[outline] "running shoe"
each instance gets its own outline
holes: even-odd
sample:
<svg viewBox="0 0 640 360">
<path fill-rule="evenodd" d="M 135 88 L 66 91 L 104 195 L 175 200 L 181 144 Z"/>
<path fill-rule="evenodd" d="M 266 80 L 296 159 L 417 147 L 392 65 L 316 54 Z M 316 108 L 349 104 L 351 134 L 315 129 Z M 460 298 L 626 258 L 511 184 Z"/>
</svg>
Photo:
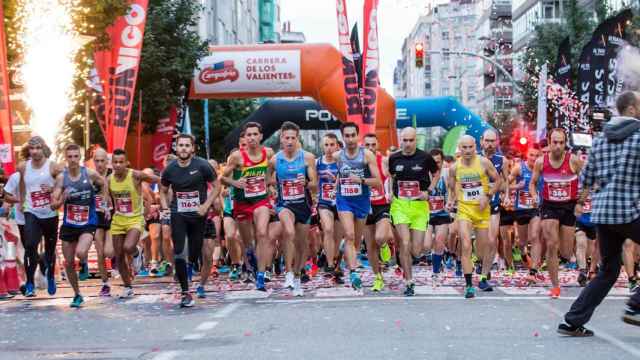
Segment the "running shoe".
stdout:
<svg viewBox="0 0 640 360">
<path fill-rule="evenodd" d="M 197 297 L 202 299 L 206 298 L 206 293 L 203 285 L 199 285 L 198 287 L 197 285 L 196 291 Z"/>
<path fill-rule="evenodd" d="M 158 271 L 159 266 L 157 261 L 154 260 L 150 262 L 150 266 L 149 275 L 153 277 L 157 277 L 159 273 L 159 269 Z"/>
<path fill-rule="evenodd" d="M 25 292 L 24 296 L 27 297 L 35 297 L 36 295 L 34 289 L 34 285 L 31 283 L 26 283 L 25 288 Z"/>
<path fill-rule="evenodd" d="M 402 277 L 403 276 L 403 272 L 401 267 L 398 265 L 395 270 L 395 275 L 399 277 Z"/>
<path fill-rule="evenodd" d="M 182 308 L 189 307 L 193 307 L 195 303 L 195 302 L 192 297 L 189 293 L 183 293 L 181 297 L 180 307 Z"/>
<path fill-rule="evenodd" d="M 104 284 L 101 289 L 99 295 L 99 296 L 104 297 L 109 297 L 111 296 L 110 291 L 110 286 L 106 284 Z"/>
<path fill-rule="evenodd" d="M 311 279 L 309 275 L 308 275 L 306 270 L 304 269 L 303 268 L 300 279 L 302 283 L 308 283 Z"/>
<path fill-rule="evenodd" d="M 476 263 L 475 266 L 475 273 L 479 275 L 483 274 L 482 273 L 482 263 Z"/>
<path fill-rule="evenodd" d="M 485 292 L 489 292 L 493 291 L 493 288 L 487 279 L 487 277 L 485 276 L 481 276 L 480 281 L 478 286 L 480 290 Z"/>
<path fill-rule="evenodd" d="M 590 337 L 594 335 L 593 331 L 589 330 L 582 326 L 573 326 L 565 323 L 561 323 L 558 327 L 557 332 L 560 334 L 575 337 Z"/>
<path fill-rule="evenodd" d="M 272 278 L 272 275 L 270 271 L 265 271 L 264 274 L 264 282 L 266 282 L 264 283 L 271 282 Z"/>
<path fill-rule="evenodd" d="M 255 283 L 256 279 L 255 275 L 253 271 L 245 271 L 242 275 L 243 282 L 246 284 L 248 284 Z"/>
<path fill-rule="evenodd" d="M 455 276 L 458 277 L 462 277 L 463 275 L 463 270 L 462 266 L 461 261 L 456 261 L 456 265 Z"/>
<path fill-rule="evenodd" d="M 468 299 L 469 298 L 474 298 L 475 296 L 475 288 L 472 286 L 468 286 L 464 288 L 466 289 L 465 290 L 464 297 Z"/>
<path fill-rule="evenodd" d="M 380 258 L 383 264 L 384 263 L 388 263 L 391 259 L 392 255 L 391 254 L 391 250 L 388 244 L 386 243 L 380 247 Z"/>
<path fill-rule="evenodd" d="M 287 272 L 285 275 L 285 280 L 284 287 L 287 288 L 293 289 L 294 287 L 294 276 L 293 272 Z"/>
<path fill-rule="evenodd" d="M 48 293 L 52 296 L 56 294 L 57 290 L 56 282 L 55 277 L 54 275 L 50 275 L 49 272 L 50 270 L 48 266 L 46 271 L 47 275 L 47 289 Z"/>
<path fill-rule="evenodd" d="M 126 299 L 130 298 L 134 296 L 134 291 L 132 287 L 127 287 L 125 286 L 122 291 L 122 292 L 119 296 L 120 299 Z"/>
<path fill-rule="evenodd" d="M 88 279 L 90 275 L 89 273 L 88 264 L 85 262 L 84 262 L 80 264 L 80 270 L 78 274 L 79 281 L 84 281 Z"/>
<path fill-rule="evenodd" d="M 229 274 L 229 280 L 233 282 L 238 282 L 240 278 L 240 272 L 238 268 L 239 267 L 233 267 L 230 273 Z"/>
<path fill-rule="evenodd" d="M 629 289 L 631 293 L 635 292 L 638 288 L 638 280 L 635 278 L 630 278 L 628 283 Z"/>
<path fill-rule="evenodd" d="M 433 287 L 435 287 L 439 286 L 441 282 L 440 273 L 434 273 L 431 275 L 432 283 Z"/>
<path fill-rule="evenodd" d="M 561 293 L 560 287 L 553 287 L 555 288 L 551 288 L 549 292 L 549 296 L 553 299 L 556 299 L 560 297 L 560 293 Z"/>
<path fill-rule="evenodd" d="M 148 270 L 144 267 L 141 268 L 137 275 L 137 276 L 144 277 L 148 277 L 150 274 Z"/>
<path fill-rule="evenodd" d="M 447 270 L 452 270 L 454 267 L 454 261 L 452 257 L 450 256 L 448 256 L 445 261 L 445 266 Z"/>
<path fill-rule="evenodd" d="M 212 265 L 210 272 L 210 276 L 214 278 L 217 278 L 219 275 L 219 270 L 217 266 L 216 265 Z"/>
<path fill-rule="evenodd" d="M 627 305 L 623 314 L 622 319 L 625 323 L 637 326 L 640 326 L 640 310 L 639 310 L 632 306 L 628 305 Z"/>
<path fill-rule="evenodd" d="M 409 283 L 411 284 L 407 284 L 404 292 L 404 296 L 411 297 L 415 295 L 415 284 L 413 283 Z"/>
<path fill-rule="evenodd" d="M 324 278 L 333 278 L 335 269 L 333 267 L 327 266 L 325 269 L 324 274 Z"/>
<path fill-rule="evenodd" d="M 577 280 L 578 284 L 582 287 L 586 286 L 588 280 L 586 272 L 583 270 L 582 269 L 579 273 Z"/>
<path fill-rule="evenodd" d="M 514 262 L 521 262 L 523 258 L 522 259 L 522 254 L 519 248 L 520 247 L 514 247 L 512 251 L 512 258 Z"/>
<path fill-rule="evenodd" d="M 295 278 L 293 282 L 294 286 L 293 287 L 292 295 L 295 297 L 302 297 L 304 296 L 304 292 L 302 287 L 301 284 L 301 279 L 299 278 Z"/>
<path fill-rule="evenodd" d="M 259 272 L 257 273 L 256 284 L 256 290 L 262 291 L 266 291 L 265 282 L 265 273 L 263 272 Z"/>
<path fill-rule="evenodd" d="M 171 264 L 167 261 L 163 261 L 158 268 L 158 276 L 164 276 L 171 273 Z"/>
<path fill-rule="evenodd" d="M 337 268 L 332 272 L 333 280 L 336 284 L 340 285 L 344 284 L 344 278 L 343 280 L 344 273 L 338 268 Z"/>
<path fill-rule="evenodd" d="M 382 291 L 385 285 L 384 284 L 384 280 L 382 274 L 376 274 L 373 284 L 372 289 L 372 291 L 377 292 L 378 292 Z"/>
<path fill-rule="evenodd" d="M 505 272 L 505 274 L 509 276 L 513 276 L 515 273 L 515 269 L 513 267 L 509 267 Z"/>
<path fill-rule="evenodd" d="M 71 308 L 79 308 L 82 304 L 84 302 L 83 297 L 79 294 L 78 294 L 74 296 L 73 300 L 70 305 Z"/>
<path fill-rule="evenodd" d="M 358 290 L 362 288 L 362 282 L 359 275 L 356 271 L 352 271 L 350 274 L 350 279 L 351 285 L 354 290 Z"/>
<path fill-rule="evenodd" d="M 133 261 L 132 265 L 135 273 L 139 273 L 141 270 L 143 266 L 143 260 L 141 251 L 138 248 L 137 254 L 133 256 Z"/>
<path fill-rule="evenodd" d="M 568 262 L 565 266 L 566 269 L 572 270 L 576 270 L 578 267 L 576 262 Z"/>
</svg>

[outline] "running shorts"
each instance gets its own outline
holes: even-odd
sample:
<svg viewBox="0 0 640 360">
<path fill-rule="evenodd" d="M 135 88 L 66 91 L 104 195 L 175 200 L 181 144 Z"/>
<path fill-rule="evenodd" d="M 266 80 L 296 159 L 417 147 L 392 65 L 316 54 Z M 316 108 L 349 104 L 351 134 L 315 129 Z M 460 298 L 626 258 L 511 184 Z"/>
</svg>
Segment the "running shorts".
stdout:
<svg viewBox="0 0 640 360">
<path fill-rule="evenodd" d="M 352 201 L 348 201 L 349 199 L 341 196 L 337 196 L 336 201 L 336 208 L 338 212 L 351 212 L 354 216 L 354 218 L 359 220 L 366 219 L 370 212 L 371 205 L 369 201 L 365 202 Z"/>
<path fill-rule="evenodd" d="M 500 226 L 509 226 L 514 224 L 515 220 L 515 216 L 514 211 L 510 211 L 501 206 L 500 207 Z"/>
<path fill-rule="evenodd" d="M 286 206 L 280 206 L 276 208 L 276 212 L 279 218 L 281 212 L 286 209 L 290 211 L 294 214 L 295 219 L 295 223 L 302 224 L 311 224 L 311 208 L 303 209 L 300 207 L 294 207 L 284 205 Z"/>
<path fill-rule="evenodd" d="M 595 224 L 587 224 L 580 222 L 582 221 L 577 221 L 576 224 L 576 231 L 583 231 L 588 239 L 591 240 L 595 240 L 596 238 L 596 228 Z"/>
<path fill-rule="evenodd" d="M 514 214 L 515 214 L 515 219 L 517 224 L 521 226 L 528 225 L 532 219 L 539 216 L 539 210 L 537 209 L 528 209 L 524 210 L 516 210 Z"/>
<path fill-rule="evenodd" d="M 407 200 L 394 197 L 391 204 L 391 217 L 394 225 L 404 224 L 408 224 L 411 230 L 426 231 L 429 220 L 429 208 L 428 201 L 424 200 Z"/>
<path fill-rule="evenodd" d="M 265 207 L 271 210 L 271 205 L 269 199 L 263 199 L 254 203 L 235 201 L 233 211 L 233 216 L 237 222 L 253 221 L 253 214 L 255 210 L 261 207 Z"/>
<path fill-rule="evenodd" d="M 491 215 L 495 215 L 500 213 L 501 208 L 502 207 L 498 204 L 491 203 L 489 206 L 491 207 L 490 214 Z"/>
<path fill-rule="evenodd" d="M 98 229 L 109 230 L 111 225 L 111 219 L 108 221 L 106 221 L 104 212 L 96 212 L 97 216 L 97 224 L 96 226 Z"/>
<path fill-rule="evenodd" d="M 214 221 L 211 219 L 207 219 L 205 220 L 204 233 L 204 238 L 207 239 L 216 239 L 216 230 Z"/>
<path fill-rule="evenodd" d="M 333 206 L 325 204 L 318 204 L 318 213 L 320 209 L 327 210 L 333 213 L 334 219 L 338 220 L 338 215 L 336 206 Z"/>
<path fill-rule="evenodd" d="M 80 236 L 87 233 L 93 235 L 95 234 L 96 228 L 95 226 L 87 226 L 78 228 L 62 225 L 60 228 L 59 236 L 62 241 L 69 242 L 74 242 L 78 241 Z"/>
<path fill-rule="evenodd" d="M 489 227 L 491 212 L 490 206 L 485 207 L 484 211 L 480 211 L 479 205 L 473 205 L 469 204 L 459 203 L 458 206 L 457 219 L 462 221 L 463 220 L 472 223 L 473 227 L 477 229 L 488 229 Z"/>
<path fill-rule="evenodd" d="M 144 220 L 143 216 L 138 216 L 128 217 L 120 216 L 116 214 L 113 218 L 111 225 L 111 235 L 125 235 L 128 231 L 133 229 L 138 230 L 141 234 L 144 229 Z"/>
<path fill-rule="evenodd" d="M 574 212 L 576 202 L 554 203 L 547 202 L 543 202 L 541 208 L 541 220 L 558 220 L 561 226 L 569 226 L 573 227 L 576 223 L 576 218 Z"/>
<path fill-rule="evenodd" d="M 390 207 L 389 203 L 384 205 L 371 205 L 371 214 L 369 214 L 367 218 L 366 225 L 374 225 L 383 219 L 390 219 Z"/>
<path fill-rule="evenodd" d="M 448 215 L 441 215 L 439 216 L 431 216 L 429 221 L 429 225 L 432 226 L 436 227 L 442 225 L 447 225 L 452 223 L 453 219 Z"/>
</svg>

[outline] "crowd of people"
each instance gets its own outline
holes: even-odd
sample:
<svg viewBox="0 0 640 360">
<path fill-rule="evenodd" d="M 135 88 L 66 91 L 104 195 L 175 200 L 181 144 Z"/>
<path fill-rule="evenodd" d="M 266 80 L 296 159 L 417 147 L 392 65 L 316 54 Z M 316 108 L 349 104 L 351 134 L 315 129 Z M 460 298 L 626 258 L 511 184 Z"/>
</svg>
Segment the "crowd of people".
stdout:
<svg viewBox="0 0 640 360">
<path fill-rule="evenodd" d="M 528 270 L 528 284 L 551 282 L 549 297 L 560 298 L 559 266 L 577 272 L 578 285 L 585 286 L 602 266 L 620 267 L 609 260 L 613 252 L 600 255 L 596 225 L 591 218 L 591 195 L 599 193 L 598 171 L 591 167 L 587 149 L 569 148 L 569 136 L 564 129 L 551 129 L 545 142 L 530 146 L 525 154 L 502 155 L 499 150 L 499 135 L 493 128 L 484 132 L 479 145 L 473 136 L 462 135 L 455 157 L 445 156 L 440 148 L 426 152 L 417 148 L 415 128 L 401 129 L 398 148 L 381 153 L 375 134 L 360 134 L 358 125 L 347 121 L 340 126 L 341 140 L 332 132 L 322 138 L 322 155 L 317 158 L 301 147 L 299 126 L 285 121 L 280 130 L 280 148 L 277 152 L 263 145 L 262 125 L 250 122 L 243 127 L 238 146 L 222 164 L 196 156 L 195 137 L 183 133 L 176 137 L 176 154 L 167 156 L 164 171 L 130 169 L 126 151 L 117 148 L 111 156 L 99 148 L 83 166 L 81 147 L 71 143 L 63 149 L 64 164 L 56 163 L 42 138 L 35 136 L 25 145 L 19 169 L 7 179 L 2 198 L 6 214 L 12 209 L 24 251 L 24 297 L 36 296 L 34 276 L 39 267 L 47 281 L 48 294 L 56 294 L 56 244 L 61 239 L 65 276 L 75 294 L 71 307 L 80 307 L 83 302 L 79 280 L 87 277 L 87 256 L 92 243 L 96 249 L 102 296 L 111 296 L 109 261 L 123 283 L 120 298 L 133 297 L 136 275 L 174 276 L 181 289 L 181 307 L 194 306 L 190 285 L 195 272 L 200 274 L 194 293 L 204 299 L 210 277 L 219 277 L 218 266 L 229 265 L 229 281 L 252 283 L 262 292 L 282 284 L 272 281 L 274 274 L 284 273 L 284 285 L 296 297 L 304 296 L 303 284 L 310 279 L 307 263 L 321 269 L 321 275 L 340 285 L 347 281 L 356 292 L 362 289 L 361 271 L 371 271 L 374 276 L 371 291 L 378 292 L 385 288 L 384 270 L 397 265 L 395 272 L 404 278 L 404 296 L 415 295 L 414 267 L 428 254 L 433 283 L 438 284 L 447 268 L 465 281 L 464 298 L 475 298 L 477 290 L 493 291 L 492 271 L 500 270 L 511 276 L 517 268 Z M 628 236 L 621 238 L 619 252 L 632 292 L 637 286 L 638 246 Z M 640 115 L 638 97 L 625 94 L 617 103 L 620 114 Z M 589 335 L 581 325 L 565 324 L 567 333 Z M 366 251 L 369 268 L 363 269 L 359 263 L 359 253 Z M 600 288 L 613 286 L 612 279 Z M 44 255 L 38 251 L 44 241 Z"/>
</svg>

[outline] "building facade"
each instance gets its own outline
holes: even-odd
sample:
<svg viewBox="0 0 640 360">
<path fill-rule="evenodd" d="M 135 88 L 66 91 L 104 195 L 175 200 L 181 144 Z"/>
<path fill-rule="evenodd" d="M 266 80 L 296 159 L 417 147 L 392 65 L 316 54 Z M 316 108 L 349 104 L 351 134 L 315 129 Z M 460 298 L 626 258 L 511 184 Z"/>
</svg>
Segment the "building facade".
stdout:
<svg viewBox="0 0 640 360">
<path fill-rule="evenodd" d="M 199 20 L 198 31 L 202 39 L 206 39 L 212 45 L 251 44 L 262 42 L 278 42 L 278 31 L 280 27 L 280 6 L 278 0 L 200 0 L 203 9 Z"/>
</svg>

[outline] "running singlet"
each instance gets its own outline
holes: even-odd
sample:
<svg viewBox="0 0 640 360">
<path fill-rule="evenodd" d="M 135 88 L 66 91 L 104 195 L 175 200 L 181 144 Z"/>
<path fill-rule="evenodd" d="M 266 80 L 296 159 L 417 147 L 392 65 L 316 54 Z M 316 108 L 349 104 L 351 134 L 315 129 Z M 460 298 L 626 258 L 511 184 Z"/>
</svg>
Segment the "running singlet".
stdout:
<svg viewBox="0 0 640 360">
<path fill-rule="evenodd" d="M 52 189 L 55 185 L 55 181 L 51 175 L 51 160 L 46 160 L 42 167 L 38 169 L 32 168 L 32 161 L 28 160 L 26 163 L 24 178 L 25 186 L 25 213 L 30 213 L 38 218 L 42 219 L 56 217 L 58 213 L 51 208 L 51 192 L 44 189 L 43 185 L 47 186 Z"/>
<path fill-rule="evenodd" d="M 465 166 L 462 161 L 462 159 L 459 159 L 456 164 L 456 175 L 457 199 L 460 203 L 470 205 L 479 205 L 480 198 L 489 192 L 489 180 L 481 164 L 480 157 L 476 156 L 471 165 L 472 166 Z"/>
<path fill-rule="evenodd" d="M 80 228 L 97 225 L 96 202 L 94 198 L 95 194 L 95 190 L 90 180 L 86 167 L 80 167 L 80 178 L 75 181 L 71 179 L 68 170 L 64 171 L 63 189 L 69 193 L 65 201 L 64 206 L 63 226 Z"/>
<path fill-rule="evenodd" d="M 208 183 L 216 180 L 216 173 L 207 161 L 199 157 L 193 157 L 187 167 L 181 167 L 177 161 L 169 164 L 162 174 L 161 181 L 164 186 L 171 187 L 174 195 L 170 206 L 171 214 L 177 213 L 186 216 L 199 217 L 198 210 L 200 206 L 206 202 L 207 197 Z"/>
<path fill-rule="evenodd" d="M 448 172 L 445 169 L 441 170 L 441 175 L 433 190 L 429 193 L 429 202 L 430 216 L 434 217 L 439 216 L 449 216 L 449 213 L 446 211 L 445 206 L 447 199 L 447 195 L 446 180 L 448 176 Z"/>
<path fill-rule="evenodd" d="M 302 150 L 298 150 L 293 161 L 286 158 L 284 152 L 280 151 L 276 154 L 275 165 L 275 172 L 278 184 L 278 192 L 277 205 L 280 207 L 301 207 L 308 210 L 310 195 L 306 188 L 307 176 L 307 168 L 304 157 L 305 152 Z"/>
<path fill-rule="evenodd" d="M 376 161 L 378 170 L 383 186 L 380 188 L 370 187 L 370 194 L 371 204 L 376 206 L 389 204 L 388 197 L 387 199 L 386 192 L 387 178 L 384 173 L 383 169 L 382 160 L 383 162 L 383 157 L 380 153 L 376 153 Z"/>
<path fill-rule="evenodd" d="M 542 197 L 545 202 L 558 203 L 565 203 L 577 200 L 578 188 L 578 176 L 572 172 L 570 164 L 571 154 L 565 152 L 564 160 L 560 167 L 557 169 L 552 166 L 550 162 L 549 155 L 544 155 L 542 172 L 543 186 Z"/>
<path fill-rule="evenodd" d="M 427 153 L 417 148 L 414 154 L 410 155 L 406 155 L 401 152 L 397 152 L 391 155 L 389 159 L 389 171 L 393 178 L 393 193 L 395 198 L 406 200 L 414 200 L 418 198 L 423 191 L 427 191 L 430 185 L 430 173 L 436 173 L 438 168 L 434 159 Z"/>
<path fill-rule="evenodd" d="M 369 206 L 370 200 L 370 191 L 367 185 L 352 181 L 348 178 L 351 174 L 361 178 L 370 178 L 370 173 L 369 168 L 365 161 L 365 153 L 364 148 L 360 147 L 356 156 L 352 159 L 347 157 L 346 150 L 341 151 L 338 163 L 338 187 L 337 196 L 342 198 L 350 202 L 357 202 Z"/>
<path fill-rule="evenodd" d="M 516 179 L 516 185 L 517 189 L 515 206 L 516 210 L 527 210 L 534 209 L 536 201 L 539 205 L 539 199 L 535 200 L 532 196 L 529 191 L 530 182 L 532 177 L 532 170 L 527 166 L 526 161 L 521 161 L 520 168 L 520 173 Z M 540 194 L 540 187 L 541 189 L 542 180 L 540 180 L 537 187 Z"/>
<path fill-rule="evenodd" d="M 115 174 L 112 174 L 109 183 L 109 190 L 113 199 L 115 212 L 114 217 L 142 217 L 143 209 L 142 195 L 137 189 L 134 183 L 133 176 L 133 170 L 127 168 L 127 174 L 125 178 L 122 182 L 117 181 Z"/>
<path fill-rule="evenodd" d="M 502 176 L 503 172 L 504 160 L 504 156 L 500 154 L 497 153 L 492 156 L 488 159 L 491 161 L 495 168 L 499 176 Z M 500 204 L 500 191 L 498 191 L 491 200 L 491 205 L 494 207 Z M 489 181 L 489 186 L 493 186 L 493 180 L 492 182 L 490 178 Z"/>
<path fill-rule="evenodd" d="M 338 172 L 337 163 L 325 163 L 323 160 L 324 156 L 317 159 L 316 164 L 318 175 L 318 204 L 329 206 L 335 206 L 336 190 L 336 180 Z"/>
<path fill-rule="evenodd" d="M 244 178 L 246 182 L 246 186 L 245 189 L 234 188 L 233 194 L 234 200 L 247 203 L 254 203 L 263 200 L 267 198 L 267 190 L 266 177 L 268 165 L 267 150 L 263 146 L 261 150 L 262 158 L 257 162 L 253 162 L 245 150 L 239 150 L 243 160 L 243 163 L 240 169 L 235 169 L 233 173 L 233 179 L 238 180 Z"/>
</svg>

